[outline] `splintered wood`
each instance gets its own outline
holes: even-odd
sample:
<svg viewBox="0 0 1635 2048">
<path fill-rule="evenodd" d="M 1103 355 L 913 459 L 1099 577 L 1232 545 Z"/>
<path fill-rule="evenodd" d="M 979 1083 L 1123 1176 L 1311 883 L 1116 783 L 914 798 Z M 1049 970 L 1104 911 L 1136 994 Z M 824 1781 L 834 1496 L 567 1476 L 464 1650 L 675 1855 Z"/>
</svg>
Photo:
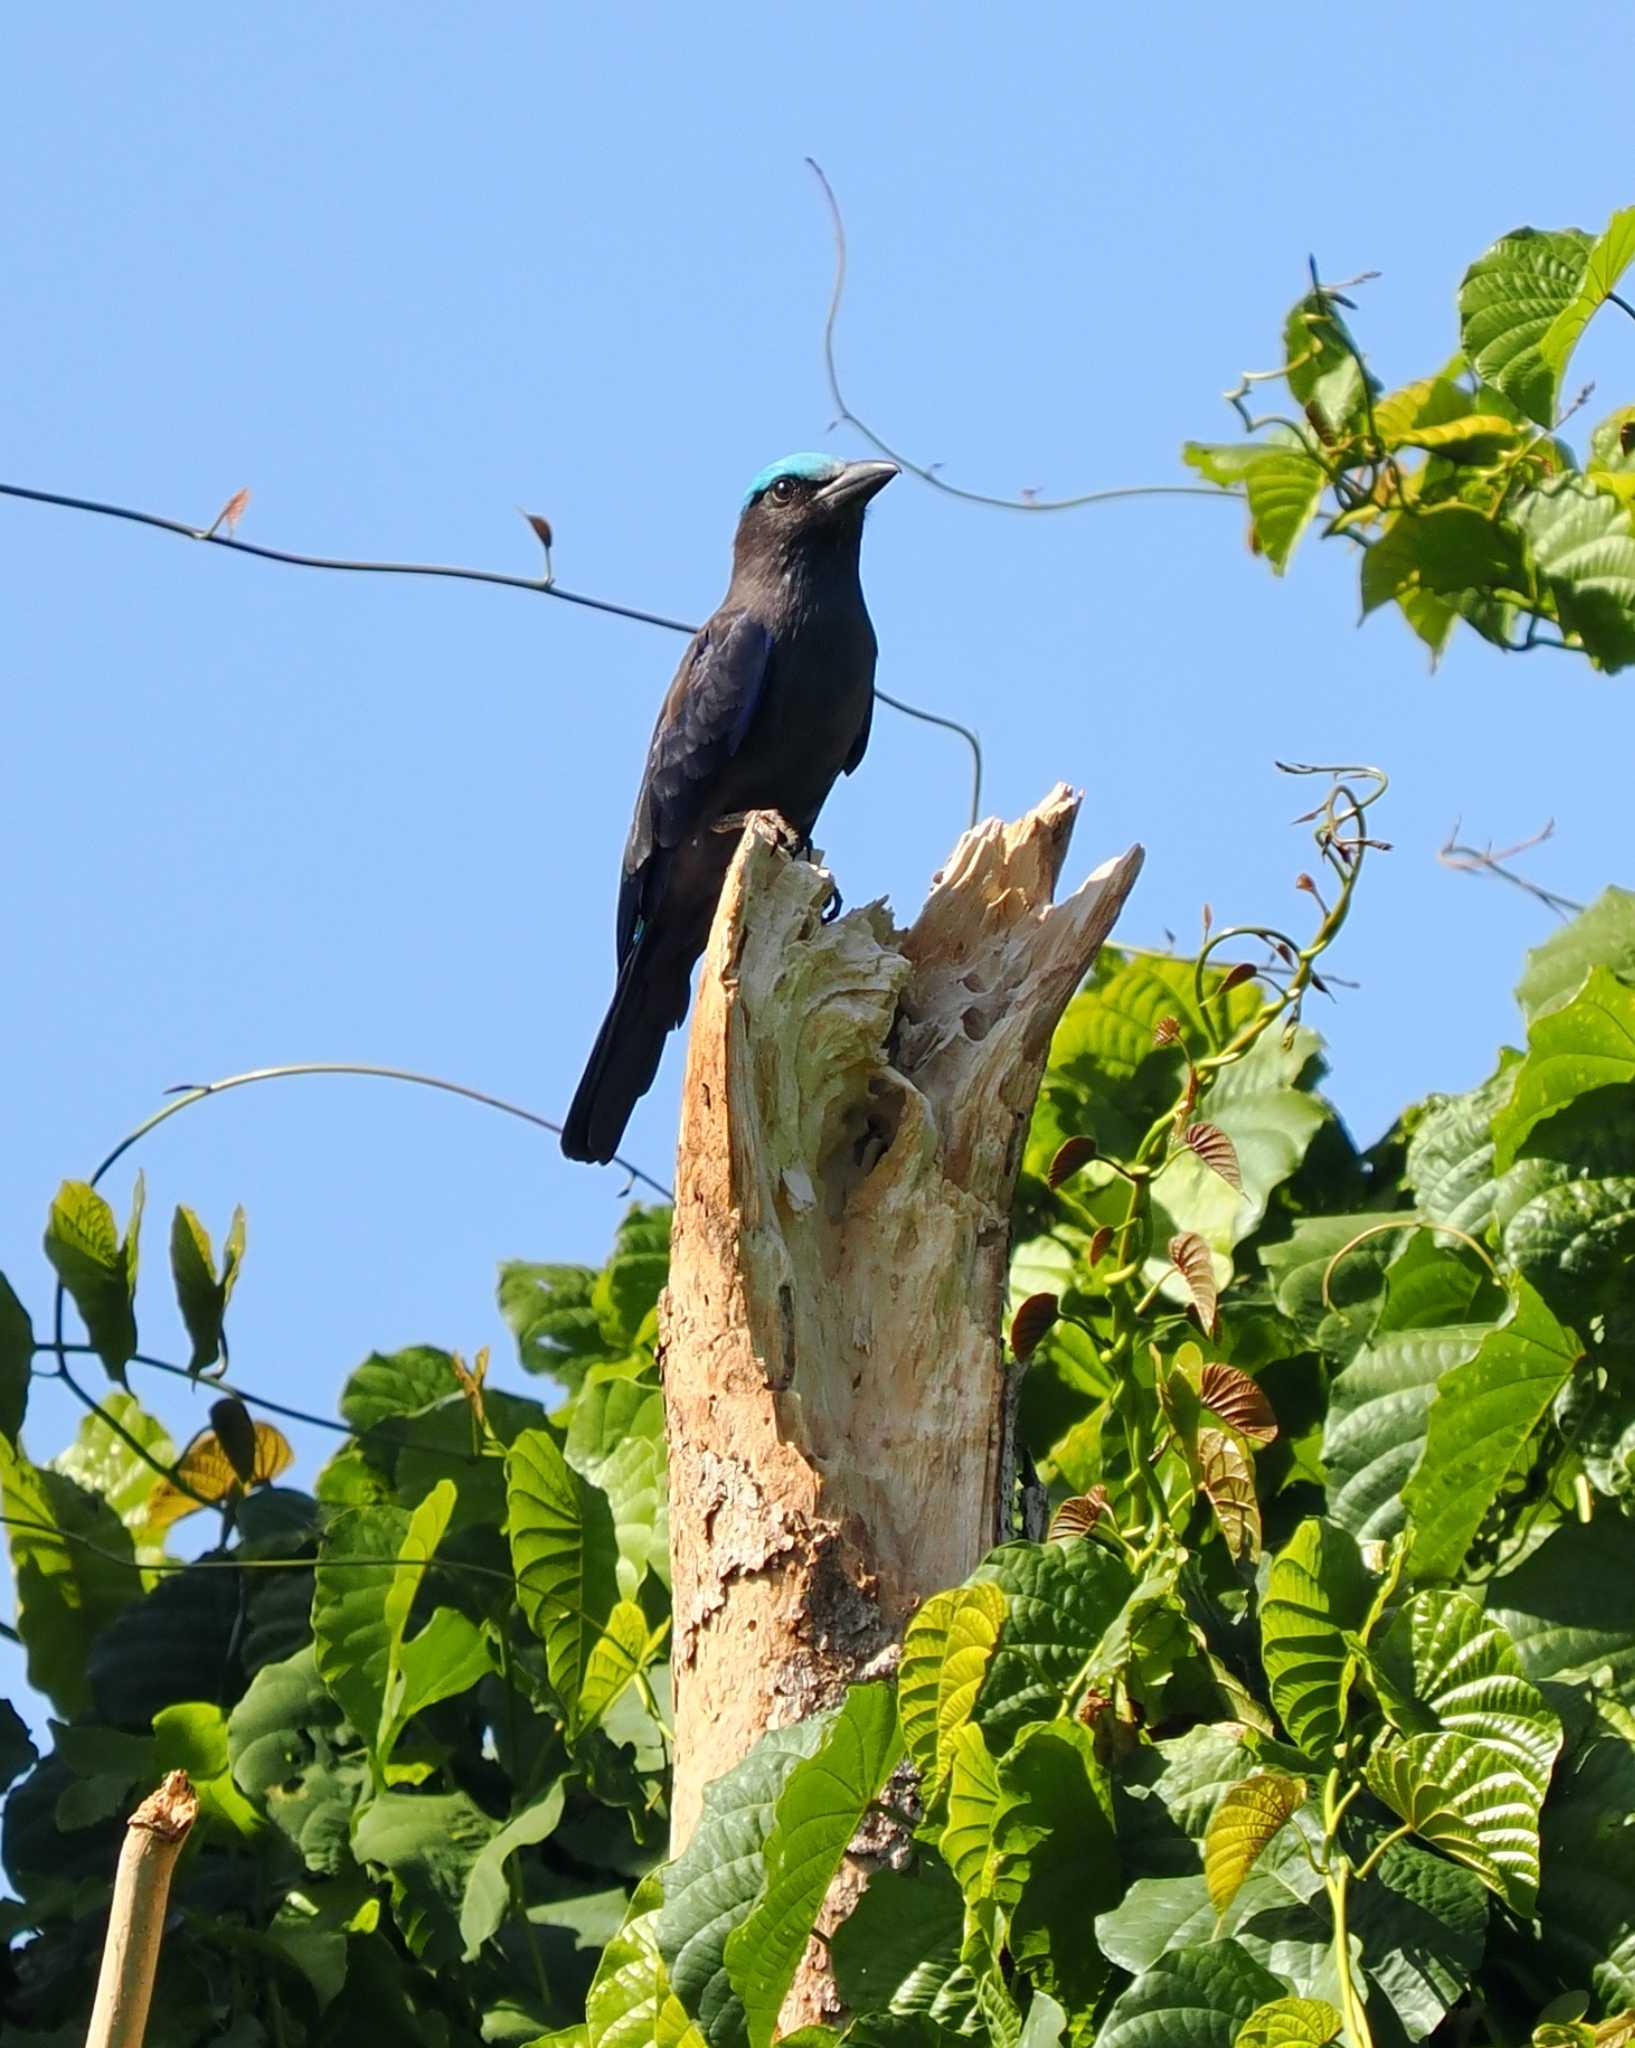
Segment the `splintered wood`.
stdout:
<svg viewBox="0 0 1635 2048">
<path fill-rule="evenodd" d="M 705 1785 L 738 1762 L 762 1732 L 831 1705 L 858 1676 L 891 1670 L 903 1626 L 924 1596 L 963 1579 L 997 1538 L 1006 1410 L 1000 1337 L 1016 1172 L 1053 1029 L 1113 924 L 1141 866 L 1139 848 L 1106 865 L 1063 905 L 1051 904 L 1080 800 L 1061 784 L 1019 822 L 986 821 L 963 836 L 908 933 L 877 902 L 824 925 L 828 877 L 785 852 L 779 821 L 761 813 L 749 820 L 715 920 L 691 1033 L 681 1125 L 671 1277 L 662 1312 L 674 1590 L 677 1762 L 672 1849 L 691 1837 Z"/>
</svg>

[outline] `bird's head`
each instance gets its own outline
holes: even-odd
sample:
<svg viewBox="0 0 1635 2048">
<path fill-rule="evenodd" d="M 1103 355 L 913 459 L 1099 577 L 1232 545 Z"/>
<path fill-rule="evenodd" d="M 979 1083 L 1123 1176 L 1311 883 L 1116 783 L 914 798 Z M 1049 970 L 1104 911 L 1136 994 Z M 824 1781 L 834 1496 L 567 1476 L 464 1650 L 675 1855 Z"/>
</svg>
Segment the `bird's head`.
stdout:
<svg viewBox="0 0 1635 2048">
<path fill-rule="evenodd" d="M 878 460 L 842 462 L 826 454 L 797 453 L 769 465 L 755 477 L 744 500 L 736 541 L 737 556 L 777 560 L 840 547 L 854 555 L 866 505 L 899 472 L 896 463 Z"/>
</svg>

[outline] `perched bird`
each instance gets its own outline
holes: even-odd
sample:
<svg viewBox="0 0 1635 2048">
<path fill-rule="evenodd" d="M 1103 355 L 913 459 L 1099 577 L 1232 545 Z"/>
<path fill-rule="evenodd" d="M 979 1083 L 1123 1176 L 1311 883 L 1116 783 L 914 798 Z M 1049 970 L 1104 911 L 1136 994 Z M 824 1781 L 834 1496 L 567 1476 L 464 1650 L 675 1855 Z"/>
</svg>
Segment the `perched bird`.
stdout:
<svg viewBox="0 0 1635 2048">
<path fill-rule="evenodd" d="M 703 950 L 738 837 L 729 822 L 751 809 L 774 809 L 807 841 L 835 778 L 861 762 L 870 731 L 877 644 L 860 585 L 859 556 L 864 507 L 898 472 L 890 461 L 838 461 L 811 453 L 788 456 L 758 474 L 745 498 L 735 537 L 731 583 L 721 606 L 688 646 L 656 722 L 623 861 L 616 925 L 618 975 L 615 992 L 564 1126 L 561 1149 L 571 1159 L 606 1163 L 614 1154 L 635 1104 L 654 1080 L 666 1037 L 686 1016 L 693 965 Z"/>
</svg>

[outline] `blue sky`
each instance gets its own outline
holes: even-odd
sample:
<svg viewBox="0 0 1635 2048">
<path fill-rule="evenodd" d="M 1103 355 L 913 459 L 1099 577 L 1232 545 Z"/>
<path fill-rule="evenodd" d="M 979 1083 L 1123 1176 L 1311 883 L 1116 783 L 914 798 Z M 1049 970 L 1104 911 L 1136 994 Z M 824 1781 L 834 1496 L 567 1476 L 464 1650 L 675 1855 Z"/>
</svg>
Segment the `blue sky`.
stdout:
<svg viewBox="0 0 1635 2048">
<path fill-rule="evenodd" d="M 836 183 L 853 246 L 840 349 L 853 409 L 954 480 L 999 492 L 1181 480 L 1179 443 L 1233 431 L 1219 394 L 1243 367 L 1269 367 L 1310 250 L 1331 278 L 1378 267 L 1356 323 L 1387 380 L 1428 372 L 1453 346 L 1452 290 L 1463 264 L 1512 225 L 1598 225 L 1635 195 L 1609 83 L 1628 69 L 1628 7 L 1580 4 L 1563 22 L 1506 0 L 1481 8 L 1380 5 L 1359 18 L 1263 4 L 1248 36 L 1218 7 L 974 7 L 436 7 L 25 10 L 9 23 L 0 152 L 8 368 L 0 476 L 201 520 L 248 484 L 244 538 L 312 550 L 536 569 L 518 503 L 550 515 L 559 577 L 574 588 L 696 619 L 719 599 L 738 499 L 760 465 L 793 447 L 862 448 L 831 424 L 818 350 L 832 255 L 809 152 Z M 8 995 L 0 1111 L 0 1264 L 42 1319 L 50 1302 L 39 1234 L 57 1181 L 82 1174 L 174 1084 L 302 1058 L 378 1061 L 434 1071 L 560 1114 L 609 992 L 615 874 L 647 731 L 680 649 L 665 633 L 499 589 L 297 574 L 68 514 L 0 500 L 0 613 L 8 664 L 0 910 Z M 1310 545 L 1281 585 L 1248 555 L 1230 504 L 1156 499 L 1048 517 L 972 511 L 904 478 L 872 510 L 864 564 L 886 687 L 982 729 L 990 808 L 1014 814 L 1061 776 L 1087 792 L 1069 880 L 1135 838 L 1150 856 L 1124 935 L 1192 934 L 1203 899 L 1221 916 L 1299 917 L 1291 879 L 1309 858 L 1272 757 L 1378 760 L 1393 773 L 1386 837 L 1336 970 L 1364 984 L 1325 1014 L 1337 1102 L 1364 1139 L 1416 1094 L 1475 1082 L 1515 1023 L 1508 989 L 1548 913 L 1435 863 L 1449 825 L 1501 840 L 1559 821 L 1533 872 L 1577 897 L 1630 877 L 1624 833 L 1634 684 L 1460 642 L 1436 676 L 1395 619 L 1357 629 L 1353 561 Z M 231 1327 L 243 1381 L 322 1411 L 365 1352 L 420 1340 L 508 1355 L 492 1292 L 499 1257 L 600 1258 L 619 1214 L 620 1175 L 566 1166 L 549 1139 L 451 1100 L 371 1083 L 310 1080 L 246 1090 L 178 1116 L 144 1148 L 150 1227 L 140 1310 L 146 1348 L 182 1353 L 164 1270 L 169 1208 L 184 1199 L 219 1233 L 242 1200 L 251 1244 Z M 836 795 L 819 831 L 850 902 L 886 893 L 906 914 L 965 819 L 967 760 L 951 742 L 883 711 L 865 768 Z M 1603 316 L 1574 368 L 1600 381 L 1592 418 L 1634 395 L 1635 335 Z M 680 1043 L 627 1148 L 668 1178 Z M 148 1379 L 138 1388 L 185 1438 L 208 1400 Z M 35 1457 L 59 1447 L 69 1411 L 42 1394 L 27 1429 Z"/>
</svg>

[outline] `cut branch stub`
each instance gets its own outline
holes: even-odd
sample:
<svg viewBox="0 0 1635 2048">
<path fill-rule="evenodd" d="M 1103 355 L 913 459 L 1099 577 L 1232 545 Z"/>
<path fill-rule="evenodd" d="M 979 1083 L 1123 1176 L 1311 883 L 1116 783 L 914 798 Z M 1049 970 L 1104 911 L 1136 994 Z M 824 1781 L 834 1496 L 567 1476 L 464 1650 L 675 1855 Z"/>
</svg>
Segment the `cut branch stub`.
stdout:
<svg viewBox="0 0 1635 2048">
<path fill-rule="evenodd" d="M 823 925 L 829 877 L 782 850 L 774 819 L 750 817 L 714 922 L 692 1028 L 682 1111 L 670 1284 L 662 1310 L 674 1583 L 677 1764 L 673 1848 L 692 1834 L 704 1785 L 738 1762 L 762 1732 L 830 1705 L 860 1674 L 889 1668 L 905 1622 L 927 1594 L 962 1581 L 1008 1523 L 1011 1413 L 1001 1339 L 1015 1177 L 1052 1032 L 1122 907 L 1141 865 L 1139 848 L 1106 865 L 1060 907 L 1051 903 L 1079 800 L 1061 785 L 1021 821 L 976 826 L 959 841 L 913 928 L 900 933 L 880 902 Z"/>
</svg>

